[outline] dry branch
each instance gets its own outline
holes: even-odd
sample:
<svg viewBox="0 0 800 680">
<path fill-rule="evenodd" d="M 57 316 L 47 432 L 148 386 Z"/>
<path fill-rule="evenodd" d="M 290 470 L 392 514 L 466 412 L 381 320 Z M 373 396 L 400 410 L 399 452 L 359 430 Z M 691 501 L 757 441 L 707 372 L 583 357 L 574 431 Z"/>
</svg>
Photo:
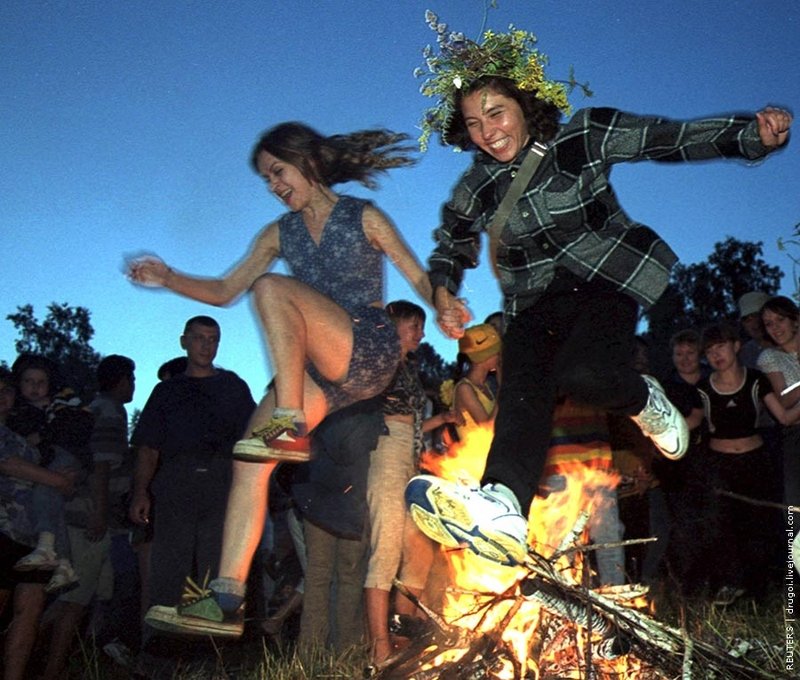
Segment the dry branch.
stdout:
<svg viewBox="0 0 800 680">
<path fill-rule="evenodd" d="M 503 593 L 473 593 L 480 622 L 474 629 L 452 624 L 423 604 L 397 580 L 396 587 L 428 615 L 432 624 L 427 631 L 372 672 L 375 679 L 434 680 L 490 680 L 499 676 L 501 665 L 506 678 L 510 664 L 514 680 L 523 680 L 525 669 L 503 636 L 524 603 L 533 601 L 541 608 L 537 635 L 531 641 L 530 655 L 540 667 L 540 678 L 569 676 L 569 664 L 574 670 L 581 661 L 575 656 L 577 635 L 585 634 L 590 643 L 583 654 L 593 677 L 603 677 L 599 668 L 626 654 L 650 669 L 643 677 L 692 679 L 693 670 L 700 670 L 704 677 L 732 680 L 758 679 L 771 680 L 786 676 L 764 671 L 730 655 L 722 648 L 690 636 L 685 629 L 677 629 L 654 619 L 645 611 L 635 608 L 635 599 L 647 591 L 638 585 L 594 590 L 577 584 L 555 567 L 555 560 L 566 552 L 587 550 L 585 546 L 574 547 L 563 541 L 557 552 L 550 560 L 531 550 L 525 565 L 526 573 Z M 569 535 L 573 541 L 580 535 L 585 518 L 581 515 Z M 497 623 L 490 624 L 492 611 L 504 612 Z M 549 673 L 551 665 L 556 676 Z"/>
</svg>

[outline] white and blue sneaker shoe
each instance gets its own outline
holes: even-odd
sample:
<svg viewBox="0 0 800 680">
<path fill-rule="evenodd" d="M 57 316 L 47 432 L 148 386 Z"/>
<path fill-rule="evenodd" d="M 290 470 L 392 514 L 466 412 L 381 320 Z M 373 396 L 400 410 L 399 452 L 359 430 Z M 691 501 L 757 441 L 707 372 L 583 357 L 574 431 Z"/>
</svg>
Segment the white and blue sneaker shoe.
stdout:
<svg viewBox="0 0 800 680">
<path fill-rule="evenodd" d="M 497 563 L 508 566 L 517 566 L 523 564 L 528 553 L 527 534 L 527 520 L 522 516 L 519 504 L 510 489 L 500 484 L 488 484 L 482 488 L 455 483 L 431 475 L 421 475 L 412 478 L 406 486 L 405 499 L 411 517 L 420 530 L 431 539 L 447 547 L 468 549 L 480 556 Z"/>
<path fill-rule="evenodd" d="M 648 375 L 641 375 L 647 385 L 649 391 L 648 400 L 643 410 L 637 416 L 630 416 L 637 424 L 645 435 L 650 438 L 662 454 L 670 460 L 677 460 L 683 457 L 688 447 L 689 439 L 689 433 L 687 424 L 681 413 L 669 400 L 659 382 L 654 378 Z"/>
</svg>

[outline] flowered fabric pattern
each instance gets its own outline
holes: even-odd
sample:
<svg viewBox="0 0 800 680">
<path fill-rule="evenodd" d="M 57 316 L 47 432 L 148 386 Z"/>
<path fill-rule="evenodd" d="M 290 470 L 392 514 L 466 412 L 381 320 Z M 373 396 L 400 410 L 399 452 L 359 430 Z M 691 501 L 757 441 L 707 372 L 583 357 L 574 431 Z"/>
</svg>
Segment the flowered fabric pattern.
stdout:
<svg viewBox="0 0 800 680">
<path fill-rule="evenodd" d="M 414 445 L 415 463 L 424 449 L 424 441 L 422 427 L 426 404 L 426 395 L 419 376 L 418 365 L 413 357 L 407 356 L 406 360 L 400 364 L 393 382 L 383 395 L 383 414 L 388 415 L 412 415 L 414 420 Z"/>
<path fill-rule="evenodd" d="M 364 208 L 368 201 L 347 196 L 340 196 L 324 227 L 319 245 L 312 239 L 300 213 L 288 213 L 279 219 L 280 254 L 286 261 L 294 277 L 326 295 L 352 315 L 358 310 L 383 298 L 383 253 L 372 246 L 367 240 L 363 231 L 362 217 Z"/>
<path fill-rule="evenodd" d="M 758 356 L 757 363 L 758 367 L 764 374 L 773 373 L 780 373 L 783 375 L 787 388 L 795 383 L 800 382 L 800 362 L 796 355 L 786 352 L 778 348 L 764 348 Z"/>
<path fill-rule="evenodd" d="M 36 539 L 31 512 L 33 483 L 5 475 L 0 474 L 0 532 L 17 542 L 32 546 L 36 545 Z M 40 455 L 36 448 L 28 445 L 24 439 L 3 425 L 0 425 L 0 461 L 5 461 L 15 456 L 37 465 L 40 461 Z"/>
</svg>

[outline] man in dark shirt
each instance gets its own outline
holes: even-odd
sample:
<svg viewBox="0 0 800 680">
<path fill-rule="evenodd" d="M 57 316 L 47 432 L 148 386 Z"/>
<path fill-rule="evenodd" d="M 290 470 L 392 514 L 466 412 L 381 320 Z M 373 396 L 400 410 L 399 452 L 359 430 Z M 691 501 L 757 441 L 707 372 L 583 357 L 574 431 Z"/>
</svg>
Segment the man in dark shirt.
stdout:
<svg viewBox="0 0 800 680">
<path fill-rule="evenodd" d="M 227 500 L 231 478 L 233 445 L 242 435 L 255 405 L 248 387 L 235 373 L 213 366 L 220 340 L 220 328 L 215 319 L 198 315 L 187 322 L 180 341 L 188 359 L 185 372 L 157 384 L 144 407 L 131 441 L 138 452 L 129 517 L 138 524 L 150 523 L 151 495 L 158 508 L 154 521 L 150 604 L 171 604 L 180 600 L 185 577 L 189 573 L 199 583 L 218 570 Z"/>
</svg>

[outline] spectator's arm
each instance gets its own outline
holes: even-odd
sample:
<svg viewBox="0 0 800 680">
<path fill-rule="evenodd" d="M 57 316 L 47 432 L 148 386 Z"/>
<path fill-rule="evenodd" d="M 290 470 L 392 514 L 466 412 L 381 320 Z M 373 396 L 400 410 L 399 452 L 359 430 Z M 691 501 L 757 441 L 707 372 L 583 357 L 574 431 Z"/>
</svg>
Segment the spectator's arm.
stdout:
<svg viewBox="0 0 800 680">
<path fill-rule="evenodd" d="M 66 473 L 52 471 L 37 464 L 16 456 L 11 456 L 0 461 L 0 474 L 34 483 L 52 487 L 67 497 L 74 492 L 74 475 Z"/>
<path fill-rule="evenodd" d="M 94 469 L 89 479 L 90 492 L 93 502 L 93 510 L 89 518 L 86 535 L 90 541 L 98 541 L 104 537 L 108 528 L 110 461 L 105 461 L 95 462 Z"/>
<path fill-rule="evenodd" d="M 129 510 L 129 517 L 135 524 L 147 524 L 150 520 L 150 505 L 149 486 L 155 473 L 159 457 L 159 451 L 146 446 L 140 446 L 137 450 L 137 458 L 133 481 L 133 489 L 131 503 Z"/>
</svg>

